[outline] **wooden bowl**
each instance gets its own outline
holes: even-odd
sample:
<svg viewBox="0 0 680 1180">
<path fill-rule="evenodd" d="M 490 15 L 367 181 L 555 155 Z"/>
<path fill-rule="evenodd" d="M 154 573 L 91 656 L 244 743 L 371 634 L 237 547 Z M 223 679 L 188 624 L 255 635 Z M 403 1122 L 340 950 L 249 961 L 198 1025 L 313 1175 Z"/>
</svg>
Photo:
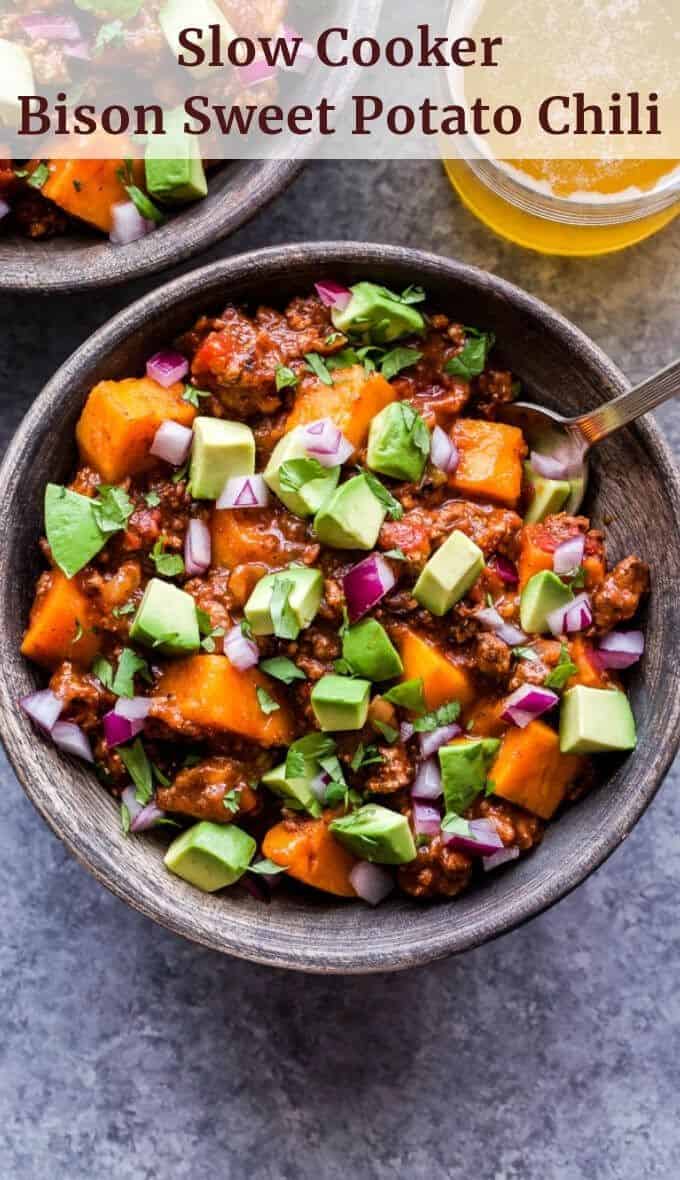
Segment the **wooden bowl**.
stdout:
<svg viewBox="0 0 680 1180">
<path fill-rule="evenodd" d="M 680 695 L 677 691 L 676 652 L 680 621 L 676 576 L 680 563 L 680 489 L 669 453 L 653 422 L 645 422 L 614 437 L 595 451 L 589 504 L 596 523 L 608 520 L 609 553 L 614 559 L 634 551 L 651 564 L 654 584 L 645 622 L 648 649 L 630 684 L 639 730 L 639 748 L 627 758 L 600 761 L 600 784 L 548 829 L 543 844 L 527 858 L 490 876 L 459 900 L 422 905 L 398 895 L 377 908 L 279 889 L 268 908 L 236 889 L 215 896 L 203 894 L 166 872 L 161 860 L 167 836 L 125 838 L 120 834 L 118 809 L 88 768 L 67 758 L 39 737 L 18 707 L 17 700 L 41 681 L 18 650 L 41 560 L 37 544 L 42 528 L 42 493 L 47 480 L 64 481 L 75 467 L 74 426 L 88 389 L 97 381 L 140 372 L 145 358 L 202 313 L 219 310 L 228 301 L 270 301 L 277 307 L 324 275 L 348 282 L 370 278 L 401 290 L 411 283 L 423 284 L 435 304 L 464 322 L 494 329 L 507 363 L 522 380 L 528 397 L 573 414 L 616 396 L 627 387 L 624 377 L 589 339 L 548 307 L 503 280 L 456 262 L 413 250 L 351 243 L 284 246 L 239 256 L 187 274 L 131 305 L 93 335 L 59 370 L 34 403 L 11 444 L 0 473 L 0 524 L 4 541 L 0 558 L 0 713 L 7 752 L 29 798 L 74 855 L 119 897 L 175 932 L 220 951 L 272 965 L 321 972 L 368 972 L 400 969 L 461 952 L 509 930 L 553 904 L 581 882 L 624 840 L 655 794 L 671 762 L 680 738 Z"/>
</svg>

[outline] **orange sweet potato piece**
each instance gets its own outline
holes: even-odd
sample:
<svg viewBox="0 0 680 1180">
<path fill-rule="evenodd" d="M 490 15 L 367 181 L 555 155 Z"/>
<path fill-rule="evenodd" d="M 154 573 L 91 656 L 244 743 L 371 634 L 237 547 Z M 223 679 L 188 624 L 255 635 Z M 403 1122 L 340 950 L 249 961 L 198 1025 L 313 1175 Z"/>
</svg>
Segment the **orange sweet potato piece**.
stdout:
<svg viewBox="0 0 680 1180">
<path fill-rule="evenodd" d="M 324 417 L 330 417 L 357 449 L 365 443 L 372 418 L 396 398 L 396 392 L 381 374 L 367 375 L 361 365 L 333 372 L 333 387 L 322 383 L 306 385 L 297 395 L 294 405 L 286 423 L 286 432 Z"/>
<path fill-rule="evenodd" d="M 463 707 L 470 704 L 474 698 L 476 690 L 472 676 L 467 669 L 454 663 L 432 644 L 413 631 L 404 628 L 398 637 L 397 642 L 404 667 L 403 680 L 423 678 L 425 702 L 428 710 L 432 710 L 451 700 L 458 700 Z"/>
<path fill-rule="evenodd" d="M 282 507 L 271 505 L 265 509 L 213 510 L 211 523 L 213 564 L 234 570 L 238 565 L 258 565 L 268 568 L 278 568 L 296 560 L 304 561 L 309 542 L 298 521 Z"/>
<path fill-rule="evenodd" d="M 168 702 L 160 701 L 154 714 L 172 726 L 172 713 L 178 713 L 181 719 L 206 729 L 224 733 L 234 733 L 267 746 L 288 745 L 294 737 L 293 723 L 290 711 L 272 680 L 255 669 L 240 671 L 233 667 L 225 655 L 199 654 L 168 663 L 158 682 L 157 695 L 170 698 Z M 279 702 L 280 708 L 268 714 L 262 711 L 257 695 L 258 686 Z"/>
<path fill-rule="evenodd" d="M 198 410 L 181 398 L 185 386 L 179 382 L 166 389 L 148 377 L 99 382 L 89 394 L 76 428 L 76 434 L 82 462 L 92 467 L 108 482 L 116 482 L 128 475 L 137 474 L 154 466 L 159 461 L 149 454 L 155 433 L 164 420 L 171 419 L 187 427 L 191 426 Z"/>
<path fill-rule="evenodd" d="M 563 800 L 567 790 L 584 765 L 584 760 L 577 756 L 560 754 L 558 734 L 542 721 L 536 719 L 523 729 L 514 726 L 507 731 L 496 759 L 489 771 L 489 778 L 494 784 L 493 793 L 526 809 L 546 820 L 550 819 Z"/>
<path fill-rule="evenodd" d="M 49 161 L 49 176 L 42 188 L 42 193 L 69 214 L 87 222 L 108 234 L 112 227 L 112 206 L 117 203 L 129 201 L 129 197 L 119 175 L 124 161 L 120 158 L 115 160 L 85 159 L 72 160 L 56 159 Z M 135 183 L 139 186 L 144 184 L 144 166 L 142 160 L 132 162 L 132 167 Z"/>
<path fill-rule="evenodd" d="M 450 477 L 450 485 L 463 494 L 492 500 L 512 508 L 516 506 L 520 497 L 522 482 L 522 460 L 527 448 L 522 433 L 518 428 L 504 424 L 473 419 L 459 419 L 453 427 L 452 438 L 459 452 L 460 460 L 456 470 Z"/>
<path fill-rule="evenodd" d="M 522 589 L 534 575 L 545 570 L 553 570 L 553 553 L 542 548 L 535 542 L 532 532 L 532 526 L 526 526 L 522 529 L 518 567 L 519 579 L 519 588 Z"/>
<path fill-rule="evenodd" d="M 71 660 L 83 666 L 89 666 L 99 650 L 99 638 L 93 627 L 92 608 L 89 600 L 80 590 L 75 579 L 68 579 L 60 570 L 52 570 L 41 577 L 30 616 L 29 625 L 22 642 L 21 651 L 27 657 L 48 668 L 54 668 L 64 660 Z M 83 632 L 77 640 L 79 629 Z"/>
<path fill-rule="evenodd" d="M 303 883 L 328 893 L 343 897 L 355 897 L 356 893 L 348 876 L 357 860 L 335 839 L 329 830 L 326 818 L 283 821 L 269 829 L 263 841 L 262 848 L 264 856 L 279 865 L 286 866 L 290 876 Z"/>
<path fill-rule="evenodd" d="M 570 688 L 578 684 L 594 688 L 605 688 L 610 686 L 610 679 L 602 669 L 598 668 L 592 657 L 594 648 L 580 634 L 569 643 L 569 652 L 571 660 L 579 670 L 569 679 L 567 687 Z"/>
<path fill-rule="evenodd" d="M 504 700 L 496 698 L 487 697 L 473 703 L 471 707 L 464 711 L 463 724 L 467 726 L 472 722 L 472 726 L 469 733 L 469 737 L 499 737 L 508 729 L 508 723 L 501 717 L 504 707 Z"/>
</svg>

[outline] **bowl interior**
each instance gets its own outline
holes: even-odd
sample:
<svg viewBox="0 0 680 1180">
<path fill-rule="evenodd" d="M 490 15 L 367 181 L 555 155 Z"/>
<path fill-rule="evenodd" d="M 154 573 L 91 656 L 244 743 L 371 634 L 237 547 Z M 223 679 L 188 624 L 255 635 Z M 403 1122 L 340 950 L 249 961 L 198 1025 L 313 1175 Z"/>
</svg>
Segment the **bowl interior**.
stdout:
<svg viewBox="0 0 680 1180">
<path fill-rule="evenodd" d="M 402 968 L 461 951 L 503 932 L 557 900 L 587 876 L 624 839 L 656 791 L 675 751 L 680 731 L 680 711 L 673 654 L 680 614 L 672 579 L 680 558 L 678 481 L 665 447 L 653 425 L 628 429 L 599 447 L 594 456 L 586 511 L 598 525 L 606 521 L 610 558 L 635 551 L 653 567 L 653 589 L 646 616 L 647 652 L 630 688 L 640 736 L 638 750 L 625 760 L 603 761 L 599 785 L 548 829 L 545 840 L 534 853 L 453 902 L 423 906 L 397 896 L 377 909 L 279 891 L 268 908 L 234 890 L 215 897 L 200 893 L 164 871 L 161 858 L 167 841 L 162 836 L 126 840 L 120 833 L 117 808 L 91 773 L 40 740 L 15 704 L 39 679 L 18 651 L 40 562 L 41 504 L 45 481 L 68 478 L 75 460 L 72 430 L 87 392 L 97 380 L 138 372 L 147 356 L 203 312 L 219 310 L 227 301 L 270 302 L 277 307 L 324 275 L 346 282 L 369 278 L 401 289 L 413 282 L 424 285 L 433 303 L 463 322 L 494 329 L 504 362 L 523 380 L 525 396 L 567 413 L 578 413 L 621 392 L 626 382 L 603 354 L 576 329 L 528 295 L 494 277 L 453 262 L 408 250 L 348 243 L 275 248 L 228 260 L 181 277 L 128 308 L 92 337 L 64 364 L 34 404 L 11 445 L 0 475 L 0 520 L 5 541 L 0 558 L 0 709 L 4 742 L 28 796 L 77 857 L 124 900 L 177 932 L 222 951 L 274 965 L 319 971 L 370 971 Z"/>
</svg>

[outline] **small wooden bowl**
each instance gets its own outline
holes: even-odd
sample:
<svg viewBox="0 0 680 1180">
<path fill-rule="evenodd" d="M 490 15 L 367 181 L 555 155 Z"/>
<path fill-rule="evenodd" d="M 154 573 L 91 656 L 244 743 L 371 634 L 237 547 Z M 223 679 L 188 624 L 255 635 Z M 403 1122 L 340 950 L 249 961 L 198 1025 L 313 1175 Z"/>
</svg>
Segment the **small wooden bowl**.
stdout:
<svg viewBox="0 0 680 1180">
<path fill-rule="evenodd" d="M 459 263 L 413 250 L 351 243 L 283 246 L 239 256 L 188 274 L 164 286 L 117 315 L 72 355 L 37 398 L 12 442 L 0 472 L 0 524 L 4 541 L 0 558 L 0 710 L 7 753 L 29 798 L 74 855 L 120 898 L 173 931 L 217 950 L 271 965 L 320 972 L 362 972 L 394 970 L 420 964 L 471 948 L 507 931 L 553 904 L 586 878 L 623 841 L 658 790 L 680 740 L 680 695 L 677 691 L 677 636 L 680 631 L 680 600 L 675 587 L 680 560 L 680 485 L 666 446 L 652 421 L 622 432 L 595 451 L 588 510 L 597 524 L 607 520 L 610 556 L 617 558 L 634 551 L 651 564 L 653 585 L 645 622 L 648 650 L 631 679 L 632 702 L 639 726 L 639 746 L 628 758 L 600 761 L 600 784 L 549 827 L 541 847 L 517 864 L 491 875 L 457 901 L 421 905 L 399 895 L 376 908 L 278 889 L 269 908 L 235 888 L 211 897 L 166 872 L 161 861 L 168 836 L 122 837 L 117 808 L 89 769 L 61 754 L 38 735 L 16 704 L 41 679 L 18 650 L 41 560 L 37 544 L 42 528 L 42 495 L 46 481 L 67 479 L 75 464 L 74 426 L 88 389 L 97 381 L 140 372 L 145 358 L 204 312 L 220 310 L 227 301 L 269 301 L 278 307 L 325 275 L 346 283 L 368 278 L 401 290 L 411 283 L 423 284 L 434 304 L 465 322 L 494 329 L 505 361 L 523 381 L 527 397 L 574 414 L 615 396 L 627 387 L 624 377 L 589 339 L 547 306 L 502 280 Z"/>
</svg>

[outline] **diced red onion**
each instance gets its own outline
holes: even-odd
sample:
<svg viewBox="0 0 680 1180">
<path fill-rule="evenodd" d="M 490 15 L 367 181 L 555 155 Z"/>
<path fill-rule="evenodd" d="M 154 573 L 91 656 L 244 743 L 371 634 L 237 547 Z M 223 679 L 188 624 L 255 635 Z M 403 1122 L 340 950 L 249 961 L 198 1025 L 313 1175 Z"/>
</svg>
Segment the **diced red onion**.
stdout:
<svg viewBox="0 0 680 1180">
<path fill-rule="evenodd" d="M 503 849 L 503 842 L 494 823 L 487 819 L 482 818 L 473 820 L 460 822 L 467 824 L 467 831 L 451 832 L 442 829 L 442 839 L 445 845 L 474 856 L 488 857 Z"/>
<path fill-rule="evenodd" d="M 132 740 L 144 728 L 144 721 L 140 719 L 131 719 L 121 715 L 113 709 L 102 716 L 104 735 L 108 746 L 112 748 Z"/>
<path fill-rule="evenodd" d="M 412 798 L 417 799 L 431 800 L 440 798 L 442 794 L 441 772 L 438 763 L 431 758 L 421 764 L 411 791 Z"/>
<path fill-rule="evenodd" d="M 350 621 L 355 622 L 373 608 L 395 586 L 396 578 L 387 560 L 381 554 L 373 553 L 348 571 L 343 578 L 343 585 Z"/>
<path fill-rule="evenodd" d="M 288 44 L 294 45 L 295 41 L 299 39 L 300 43 L 297 48 L 294 64 L 289 68 L 298 73 L 303 74 L 307 72 L 316 55 L 314 47 L 302 37 L 303 36 L 290 26 L 282 24 L 280 28 L 280 34 Z"/>
<path fill-rule="evenodd" d="M 431 439 L 430 458 L 433 466 L 447 473 L 451 473 L 455 471 L 459 463 L 459 452 L 449 435 L 439 426 L 435 426 Z"/>
<path fill-rule="evenodd" d="M 538 452 L 533 451 L 530 455 L 530 466 L 535 473 L 545 478 L 558 481 L 565 480 L 568 476 L 568 463 L 554 456 L 542 455 Z"/>
<path fill-rule="evenodd" d="M 65 56 L 78 60 L 87 61 L 91 60 L 91 54 L 88 44 L 83 40 L 78 40 L 80 41 L 67 43 L 63 48 L 63 52 Z"/>
<path fill-rule="evenodd" d="M 21 706 L 34 723 L 50 734 L 63 709 L 63 702 L 52 690 L 46 689 L 31 693 L 23 697 L 20 702 Z"/>
<path fill-rule="evenodd" d="M 440 727 L 430 732 L 424 732 L 419 734 L 420 752 L 424 758 L 429 758 L 443 746 L 462 734 L 462 729 L 458 724 L 452 723 L 452 724 Z"/>
<path fill-rule="evenodd" d="M 349 879 L 357 895 L 372 906 L 377 906 L 394 890 L 394 880 L 390 873 L 381 866 L 365 861 L 360 861 L 354 866 L 349 875 Z"/>
<path fill-rule="evenodd" d="M 303 428 L 302 442 L 308 455 L 316 459 L 324 467 L 332 467 L 341 465 L 347 461 L 354 452 L 355 448 L 342 434 L 340 430 L 330 418 L 324 418 L 309 424 Z"/>
<path fill-rule="evenodd" d="M 525 728 L 530 722 L 556 706 L 559 702 L 559 696 L 551 690 L 542 687 L 529 684 L 523 684 L 506 699 L 502 716 L 503 720 L 509 721 L 521 728 Z"/>
<path fill-rule="evenodd" d="M 131 720 L 145 720 L 149 714 L 154 698 L 138 696 L 127 698 L 122 697 L 118 698 L 114 707 L 114 712 Z"/>
<path fill-rule="evenodd" d="M 80 40 L 81 34 L 79 26 L 71 16 L 46 13 L 35 13 L 21 18 L 20 23 L 24 30 L 32 40 L 63 41 L 71 42 Z"/>
<path fill-rule="evenodd" d="M 547 614 L 547 625 L 554 636 L 582 631 L 588 628 L 592 623 L 592 608 L 588 594 L 582 593 L 565 606 Z"/>
<path fill-rule="evenodd" d="M 553 561 L 553 570 L 557 575 L 566 575 L 572 573 L 582 564 L 585 547 L 585 536 L 580 533 L 574 537 L 560 544 L 554 552 Z"/>
<path fill-rule="evenodd" d="M 267 62 L 265 58 L 256 58 L 249 64 L 236 67 L 241 84 L 247 87 L 265 82 L 275 77 L 276 73 L 276 69 Z"/>
<path fill-rule="evenodd" d="M 167 462 L 179 468 L 186 460 L 191 447 L 193 436 L 193 430 L 169 419 L 162 422 L 155 435 L 150 450 L 150 454 Z"/>
<path fill-rule="evenodd" d="M 156 223 L 152 220 L 143 218 L 132 201 L 116 202 L 111 208 L 112 226 L 109 236 L 111 244 L 126 245 L 144 237 L 156 228 Z"/>
<path fill-rule="evenodd" d="M 146 363 L 146 373 L 149 378 L 166 388 L 184 379 L 189 371 L 189 363 L 186 357 L 174 350 L 162 350 L 153 355 Z"/>
<path fill-rule="evenodd" d="M 478 622 L 480 622 L 485 629 L 495 631 L 503 624 L 503 620 L 498 610 L 494 607 L 485 607 L 477 612 L 475 616 Z"/>
<path fill-rule="evenodd" d="M 0 220 L 1 220 L 10 213 L 11 209 L 10 205 L 4 200 L 0 200 Z"/>
<path fill-rule="evenodd" d="M 235 476 L 227 480 L 223 490 L 216 504 L 217 509 L 240 509 L 265 507 L 269 500 L 269 492 L 263 477 L 259 475 L 252 475 L 248 476 Z"/>
<path fill-rule="evenodd" d="M 644 653 L 645 641 L 643 633 L 638 630 L 626 631 L 613 631 L 603 637 L 596 652 L 597 660 L 601 667 L 617 670 L 623 670 L 637 663 Z"/>
<path fill-rule="evenodd" d="M 198 518 L 191 518 L 185 535 L 184 552 L 184 560 L 186 572 L 191 576 L 200 575 L 207 571 L 211 563 L 211 536 L 209 528 L 204 521 Z"/>
<path fill-rule="evenodd" d="M 526 643 L 528 636 L 519 628 L 506 622 L 504 622 L 495 632 L 497 636 L 505 642 L 508 646 L 513 647 Z"/>
<path fill-rule="evenodd" d="M 326 280 L 315 284 L 315 288 L 320 300 L 326 306 L 341 311 L 347 307 L 352 297 L 352 292 L 347 288 L 331 280 Z"/>
<path fill-rule="evenodd" d="M 79 757 L 89 762 L 95 762 L 88 737 L 80 727 L 72 723 L 66 722 L 57 722 L 52 729 L 51 736 L 56 745 L 66 752 Z"/>
<path fill-rule="evenodd" d="M 269 905 L 271 901 L 271 883 L 278 878 L 278 876 L 262 874 L 256 874 L 245 872 L 240 879 L 239 882 L 246 890 L 256 900 L 265 904 Z"/>
<path fill-rule="evenodd" d="M 520 849 L 515 846 L 501 849 L 490 856 L 483 856 L 482 865 L 485 872 L 491 871 L 505 864 L 518 858 L 520 854 Z"/>
<path fill-rule="evenodd" d="M 159 820 L 164 818 L 166 813 L 158 807 L 153 800 L 142 808 L 133 819 L 131 816 L 130 831 L 136 834 L 150 829 L 156 826 Z"/>
<path fill-rule="evenodd" d="M 413 801 L 413 821 L 414 831 L 416 835 L 424 835 L 433 837 L 439 834 L 441 825 L 441 816 L 439 808 L 430 803 L 415 799 Z"/>
<path fill-rule="evenodd" d="M 410 740 L 414 733 L 414 727 L 412 723 L 408 722 L 401 722 L 399 733 L 400 735 L 400 741 L 405 744 Z"/>
<path fill-rule="evenodd" d="M 138 816 L 143 809 L 144 805 L 139 802 L 136 797 L 136 788 L 131 785 L 122 790 L 121 801 L 126 807 L 131 821 Z"/>
<path fill-rule="evenodd" d="M 488 630 L 494 633 L 509 646 L 517 646 L 526 642 L 527 636 L 523 631 L 512 624 L 506 622 L 495 607 L 486 607 L 476 613 L 476 619 Z"/>
<path fill-rule="evenodd" d="M 514 563 L 502 555 L 496 554 L 489 563 L 489 566 L 505 584 L 511 587 L 517 586 L 519 581 L 519 577 L 517 569 Z"/>
<path fill-rule="evenodd" d="M 240 625 L 236 625 L 226 633 L 223 641 L 224 651 L 231 664 L 239 670 L 244 671 L 257 665 L 259 658 L 259 650 L 255 642 L 243 635 Z"/>
</svg>

